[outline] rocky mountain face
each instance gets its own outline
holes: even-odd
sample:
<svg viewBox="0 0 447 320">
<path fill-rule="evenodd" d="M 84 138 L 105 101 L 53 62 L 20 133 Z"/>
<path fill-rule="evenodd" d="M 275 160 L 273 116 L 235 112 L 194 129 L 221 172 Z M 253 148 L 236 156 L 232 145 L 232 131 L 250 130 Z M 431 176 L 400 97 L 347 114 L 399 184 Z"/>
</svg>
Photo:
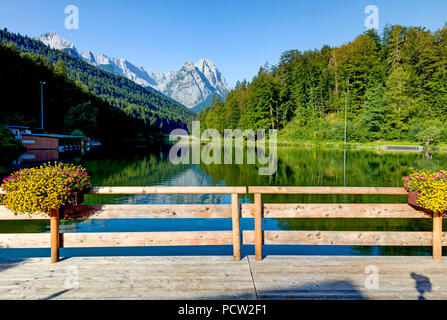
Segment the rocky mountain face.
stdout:
<svg viewBox="0 0 447 320">
<path fill-rule="evenodd" d="M 127 78 L 144 87 L 151 87 L 187 107 L 196 111 L 201 110 L 211 103 L 213 96 L 217 95 L 224 99 L 229 91 L 229 89 L 223 76 L 216 67 L 212 61 L 205 59 L 201 59 L 195 63 L 191 61 L 187 61 L 180 70 L 157 73 L 146 71 L 143 67 L 135 65 L 125 59 L 109 57 L 101 53 L 95 54 L 89 51 L 79 52 L 71 41 L 64 39 L 53 31 L 37 36 L 35 39 L 40 41 L 51 48 L 64 51 L 72 55 L 104 70 Z"/>
</svg>

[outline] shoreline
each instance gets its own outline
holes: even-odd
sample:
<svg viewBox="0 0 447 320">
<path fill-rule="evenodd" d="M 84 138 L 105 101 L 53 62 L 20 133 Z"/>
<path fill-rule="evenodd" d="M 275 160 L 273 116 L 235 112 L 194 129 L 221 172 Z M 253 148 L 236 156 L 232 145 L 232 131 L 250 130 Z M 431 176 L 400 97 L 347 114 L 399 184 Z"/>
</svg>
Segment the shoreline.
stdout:
<svg viewBox="0 0 447 320">
<path fill-rule="evenodd" d="M 442 144 L 430 146 L 428 148 L 419 142 L 399 141 L 389 141 L 367 142 L 348 142 L 345 144 L 344 142 L 322 141 L 289 140 L 278 138 L 276 145 L 282 147 L 320 147 L 340 149 L 346 148 L 348 149 L 352 148 L 363 149 L 372 149 L 386 151 L 407 151 L 419 152 L 426 151 L 447 152 L 447 144 Z M 213 140 L 209 141 L 202 141 L 190 135 L 187 143 L 185 140 L 185 144 L 208 144 L 213 142 Z M 177 143 L 174 141 L 170 141 L 172 145 Z M 181 146 L 183 142 L 177 141 Z M 266 142 L 267 147 L 269 143 L 267 139 Z M 244 147 L 246 143 L 244 139 Z M 220 144 L 224 144 L 222 140 Z M 404 149 L 408 147 L 408 150 Z"/>
</svg>

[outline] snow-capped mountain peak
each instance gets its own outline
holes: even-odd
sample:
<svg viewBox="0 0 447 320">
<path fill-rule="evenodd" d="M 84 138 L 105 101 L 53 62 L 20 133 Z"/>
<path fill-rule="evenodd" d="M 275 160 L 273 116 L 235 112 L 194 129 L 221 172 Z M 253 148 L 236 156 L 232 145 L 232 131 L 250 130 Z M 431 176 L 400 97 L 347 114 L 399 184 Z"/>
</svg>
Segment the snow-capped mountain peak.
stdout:
<svg viewBox="0 0 447 320">
<path fill-rule="evenodd" d="M 53 31 L 38 36 L 34 38 L 41 41 L 50 48 L 61 50 L 104 70 L 127 78 L 144 87 L 151 87 L 159 91 L 189 108 L 201 109 L 208 105 L 214 95 L 219 95 L 224 99 L 229 90 L 224 78 L 211 60 L 205 59 L 201 59 L 194 63 L 190 60 L 186 61 L 179 71 L 171 71 L 160 73 L 155 73 L 150 71 L 146 71 L 143 67 L 135 65 L 123 58 L 117 58 L 109 57 L 101 53 L 95 54 L 89 51 L 79 52 L 72 42 L 63 38 Z"/>
<path fill-rule="evenodd" d="M 51 31 L 44 34 L 37 36 L 36 39 L 41 41 L 46 45 L 54 49 L 62 50 L 67 49 L 72 49 L 76 50 L 74 44 L 70 41 L 63 38 L 58 34 L 54 31 Z"/>
</svg>

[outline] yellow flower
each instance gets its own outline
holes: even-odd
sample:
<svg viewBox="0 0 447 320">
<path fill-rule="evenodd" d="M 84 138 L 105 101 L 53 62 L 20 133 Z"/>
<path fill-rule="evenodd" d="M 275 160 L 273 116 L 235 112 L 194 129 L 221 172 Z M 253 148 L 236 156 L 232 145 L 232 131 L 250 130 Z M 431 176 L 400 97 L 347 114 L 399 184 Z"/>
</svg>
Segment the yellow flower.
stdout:
<svg viewBox="0 0 447 320">
<path fill-rule="evenodd" d="M 0 199 L 0 203 L 13 212 L 21 214 L 36 214 L 47 213 L 52 209 L 56 209 L 68 203 L 69 196 L 75 191 L 81 191 L 90 186 L 89 179 L 85 169 L 79 166 L 68 164 L 59 163 L 49 164 L 51 163 L 34 168 L 23 169 L 15 172 L 9 176 L 1 186 L 7 193 Z"/>
</svg>

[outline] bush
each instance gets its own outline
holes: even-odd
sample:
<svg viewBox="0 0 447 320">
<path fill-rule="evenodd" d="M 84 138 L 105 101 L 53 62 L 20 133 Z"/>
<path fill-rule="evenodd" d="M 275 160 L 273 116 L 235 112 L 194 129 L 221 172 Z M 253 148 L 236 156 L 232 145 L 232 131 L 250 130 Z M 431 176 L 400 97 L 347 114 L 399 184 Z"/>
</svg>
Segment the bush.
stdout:
<svg viewBox="0 0 447 320">
<path fill-rule="evenodd" d="M 6 165 L 10 164 L 13 160 L 17 159 L 20 154 L 27 150 L 21 144 L 12 134 L 7 128 L 0 128 L 0 164 Z"/>
<path fill-rule="evenodd" d="M 55 163 L 53 164 L 46 164 L 39 167 L 23 169 L 15 172 L 3 180 L 1 188 L 8 193 L 0 201 L 9 210 L 17 214 L 44 214 L 68 204 L 70 196 L 77 192 L 81 192 L 90 186 L 89 178 L 88 174 L 84 168 L 70 164 Z"/>
<path fill-rule="evenodd" d="M 416 137 L 417 141 L 421 142 L 427 146 L 431 144 L 436 144 L 440 143 L 444 139 L 446 134 L 445 130 L 445 126 L 441 121 L 437 120 L 429 119 L 431 120 L 419 121 L 414 123 L 411 128 L 410 132 L 411 136 Z"/>
<path fill-rule="evenodd" d="M 73 136 L 84 137 L 85 135 L 80 129 L 76 129 L 70 134 Z"/>
</svg>

